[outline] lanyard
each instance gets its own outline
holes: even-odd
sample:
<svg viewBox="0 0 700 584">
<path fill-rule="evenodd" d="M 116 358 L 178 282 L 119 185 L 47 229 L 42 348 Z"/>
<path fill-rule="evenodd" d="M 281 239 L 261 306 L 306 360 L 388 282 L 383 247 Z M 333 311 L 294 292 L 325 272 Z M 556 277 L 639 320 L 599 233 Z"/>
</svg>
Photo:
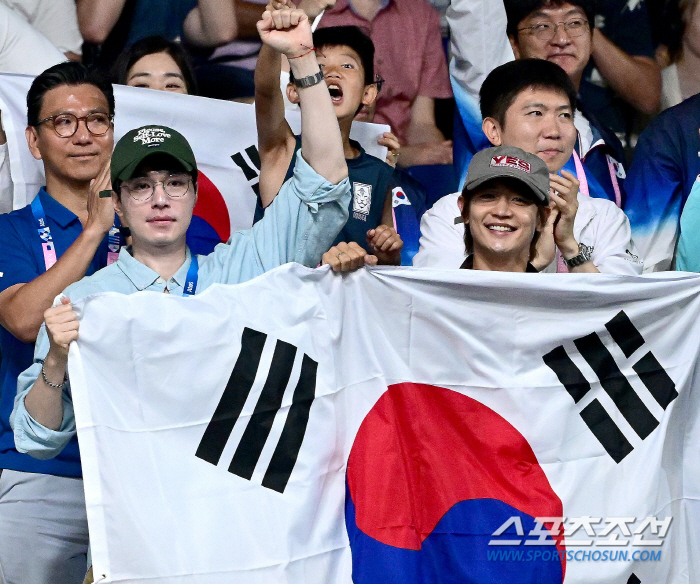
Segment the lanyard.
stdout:
<svg viewBox="0 0 700 584">
<path fill-rule="evenodd" d="M 183 291 L 183 296 L 191 296 L 195 294 L 197 286 L 198 278 L 198 261 L 196 256 L 192 253 L 191 259 L 191 263 L 186 276 L 186 279 Z"/>
<path fill-rule="evenodd" d="M 110 265 L 118 260 L 120 248 L 120 233 L 119 228 L 113 225 L 108 234 L 108 254 L 107 265 Z"/>
<path fill-rule="evenodd" d="M 55 264 L 57 260 L 55 248 L 53 240 L 39 196 L 38 194 L 31 202 L 31 210 L 37 225 L 38 234 L 41 242 L 45 266 L 47 271 Z M 108 234 L 108 256 L 107 265 L 114 263 L 118 259 L 120 248 L 120 236 L 119 229 L 113 225 Z"/>
<path fill-rule="evenodd" d="M 590 196 L 589 186 L 584 168 L 581 159 L 575 149 L 573 155 L 576 171 L 577 177 L 580 183 L 580 192 L 586 196 Z"/>
<path fill-rule="evenodd" d="M 57 259 L 52 236 L 46 220 L 42 205 L 38 195 L 32 200 L 31 207 L 32 213 L 37 224 L 38 233 L 41 243 L 45 265 L 45 269 L 48 270 L 56 263 Z"/>
<path fill-rule="evenodd" d="M 610 176 L 615 195 L 615 202 L 618 207 L 621 207 L 621 193 L 619 184 L 617 178 L 617 172 L 613 163 L 613 159 L 608 155 L 606 155 L 607 162 Z"/>
</svg>

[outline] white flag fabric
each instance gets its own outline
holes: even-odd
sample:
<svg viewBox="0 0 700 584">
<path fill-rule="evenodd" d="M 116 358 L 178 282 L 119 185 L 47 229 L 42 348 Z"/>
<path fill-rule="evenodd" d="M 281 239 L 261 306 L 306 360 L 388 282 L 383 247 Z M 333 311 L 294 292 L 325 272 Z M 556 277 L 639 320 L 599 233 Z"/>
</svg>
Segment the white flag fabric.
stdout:
<svg viewBox="0 0 700 584">
<path fill-rule="evenodd" d="M 160 584 L 453 582 L 674 584 L 700 582 L 700 498 L 698 360 L 700 345 L 700 277 L 678 273 L 640 278 L 588 275 L 564 276 L 385 268 L 340 275 L 289 264 L 236 287 L 217 285 L 190 299 L 150 293 L 96 295 L 76 304 L 81 316 L 80 340 L 70 350 L 69 369 L 76 412 L 96 581 Z"/>
<path fill-rule="evenodd" d="M 254 106 L 215 99 L 115 85 L 115 142 L 130 130 L 145 125 L 165 125 L 182 133 L 191 144 L 200 170 L 209 181 L 200 181 L 200 200 L 194 214 L 200 214 L 221 235 L 250 227 L 253 219 L 260 163 L 257 151 L 257 135 Z M 27 120 L 26 97 L 33 76 L 0 73 L 0 105 L 3 126 L 7 135 L 12 181 L 14 186 L 13 209 L 21 208 L 31 202 L 41 186 L 45 184 L 42 163 L 34 159 L 27 147 L 25 133 Z M 356 122 L 352 128 L 351 137 L 359 142 L 368 153 L 386 160 L 386 147 L 378 145 L 377 140 L 385 131 L 389 131 L 388 126 Z M 286 112 L 287 118 L 296 134 L 301 129 L 299 112 Z M 221 208 L 229 210 L 224 226 L 216 215 Z"/>
</svg>

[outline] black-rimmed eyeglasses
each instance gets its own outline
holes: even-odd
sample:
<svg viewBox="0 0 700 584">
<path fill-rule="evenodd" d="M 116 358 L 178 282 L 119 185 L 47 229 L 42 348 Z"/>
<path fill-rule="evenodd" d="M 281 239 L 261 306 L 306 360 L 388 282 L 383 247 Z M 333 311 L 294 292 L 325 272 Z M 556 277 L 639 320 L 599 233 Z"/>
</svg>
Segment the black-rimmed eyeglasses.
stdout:
<svg viewBox="0 0 700 584">
<path fill-rule="evenodd" d="M 112 116 L 105 113 L 95 112 L 82 117 L 78 117 L 70 113 L 64 113 L 55 115 L 38 121 L 36 126 L 51 121 L 54 129 L 58 136 L 66 138 L 71 137 L 77 132 L 78 126 L 80 121 L 84 121 L 89 132 L 95 136 L 103 136 L 109 131 L 112 121 Z"/>
</svg>

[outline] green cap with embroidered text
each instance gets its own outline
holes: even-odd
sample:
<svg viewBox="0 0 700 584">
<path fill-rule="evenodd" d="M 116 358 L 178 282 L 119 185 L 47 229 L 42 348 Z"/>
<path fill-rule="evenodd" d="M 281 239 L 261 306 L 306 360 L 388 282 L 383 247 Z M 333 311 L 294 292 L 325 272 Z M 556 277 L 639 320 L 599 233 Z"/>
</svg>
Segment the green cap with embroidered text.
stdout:
<svg viewBox="0 0 700 584">
<path fill-rule="evenodd" d="M 150 125 L 131 130 L 123 136 L 116 144 L 111 160 L 111 180 L 113 185 L 117 180 L 124 181 L 133 178 L 133 174 L 139 165 L 148 157 L 155 154 L 164 154 L 172 157 L 182 164 L 185 170 L 196 176 L 197 170 L 197 164 L 192 150 L 188 142 L 182 134 L 166 126 Z"/>
</svg>

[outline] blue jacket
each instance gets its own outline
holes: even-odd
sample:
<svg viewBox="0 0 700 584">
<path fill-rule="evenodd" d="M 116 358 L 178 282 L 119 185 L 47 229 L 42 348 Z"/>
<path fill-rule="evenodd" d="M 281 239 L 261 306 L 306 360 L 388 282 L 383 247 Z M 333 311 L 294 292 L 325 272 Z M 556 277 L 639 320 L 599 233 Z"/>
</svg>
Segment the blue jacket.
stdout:
<svg viewBox="0 0 700 584">
<path fill-rule="evenodd" d="M 699 227 L 700 171 L 700 95 L 696 95 L 665 111 L 652 121 L 640 136 L 625 186 L 627 195 L 624 208 L 630 220 L 634 240 L 645 261 L 645 271 L 658 271 L 670 269 L 677 249 L 676 263 L 678 269 L 700 272 L 700 254 L 694 240 L 700 231 Z"/>
</svg>

